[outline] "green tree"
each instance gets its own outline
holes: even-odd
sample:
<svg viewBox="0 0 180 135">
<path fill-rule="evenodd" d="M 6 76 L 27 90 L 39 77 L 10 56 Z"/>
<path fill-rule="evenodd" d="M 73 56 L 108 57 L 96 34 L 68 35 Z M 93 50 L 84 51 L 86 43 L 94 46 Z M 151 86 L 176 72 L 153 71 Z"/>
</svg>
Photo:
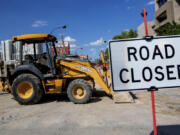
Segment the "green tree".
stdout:
<svg viewBox="0 0 180 135">
<path fill-rule="evenodd" d="M 98 65 L 102 64 L 102 60 L 100 59 L 96 59 L 95 63 L 96 61 L 96 64 L 100 64 Z"/>
<path fill-rule="evenodd" d="M 120 39 L 133 38 L 137 37 L 137 33 L 136 30 L 130 29 L 129 31 L 125 31 L 121 32 L 121 34 L 120 35 L 116 35 L 112 38 L 113 40 Z"/>
<path fill-rule="evenodd" d="M 109 51 L 107 47 L 104 54 L 105 62 L 109 64 Z"/>
<path fill-rule="evenodd" d="M 176 25 L 175 23 L 174 25 L 167 23 L 169 24 L 166 24 L 160 27 L 156 30 L 157 36 L 161 36 L 172 35 L 179 35 L 180 33 L 180 24 Z"/>
<path fill-rule="evenodd" d="M 122 34 L 118 35 L 116 35 L 111 39 L 115 40 L 120 39 L 133 38 L 137 37 L 137 33 L 136 30 L 131 29 L 128 31 L 124 31 L 120 33 Z M 106 63 L 110 64 L 109 63 L 109 51 L 107 47 L 104 54 L 105 55 L 105 59 Z"/>
</svg>

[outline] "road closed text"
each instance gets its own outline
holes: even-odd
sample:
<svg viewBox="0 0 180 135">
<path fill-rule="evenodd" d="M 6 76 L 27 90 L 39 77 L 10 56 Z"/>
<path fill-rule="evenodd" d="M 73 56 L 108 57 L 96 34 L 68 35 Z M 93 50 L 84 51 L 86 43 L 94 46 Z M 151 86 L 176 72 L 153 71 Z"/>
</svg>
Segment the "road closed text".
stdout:
<svg viewBox="0 0 180 135">
<path fill-rule="evenodd" d="M 161 63 L 158 64 L 154 67 L 144 65 L 144 67 L 141 67 L 141 71 L 140 72 L 138 71 L 133 67 L 127 67 L 129 68 L 123 67 L 125 68 L 120 69 L 119 76 L 121 82 L 123 83 L 127 83 L 132 82 L 130 83 L 149 82 L 153 80 L 162 81 L 165 79 L 168 80 L 175 80 L 179 79 L 180 81 L 180 64 L 177 64 L 173 65 L 172 63 L 168 63 L 165 65 L 161 65 Z M 158 60 L 173 59 L 173 56 L 174 58 L 176 54 L 176 50 L 173 45 L 169 44 L 164 44 L 164 46 L 160 48 L 158 45 L 151 46 L 151 49 L 147 47 L 150 47 L 148 46 L 142 46 L 138 48 L 134 47 L 128 47 L 126 48 L 127 54 L 128 63 L 129 63 L 133 62 L 138 64 L 139 61 L 144 61 L 148 63 L 149 60 L 154 61 Z"/>
</svg>

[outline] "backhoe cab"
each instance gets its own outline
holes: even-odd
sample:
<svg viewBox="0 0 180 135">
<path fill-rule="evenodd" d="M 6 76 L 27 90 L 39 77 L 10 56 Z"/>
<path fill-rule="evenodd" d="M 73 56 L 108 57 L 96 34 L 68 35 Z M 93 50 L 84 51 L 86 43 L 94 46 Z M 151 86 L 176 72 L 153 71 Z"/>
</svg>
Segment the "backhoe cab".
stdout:
<svg viewBox="0 0 180 135">
<path fill-rule="evenodd" d="M 55 63 L 54 62 L 57 55 L 55 47 L 55 42 L 57 41 L 56 37 L 53 36 L 49 34 L 30 34 L 26 35 L 16 36 L 12 37 L 13 42 L 18 42 L 18 40 L 21 44 L 20 51 L 20 65 L 28 65 L 30 64 L 34 66 L 40 70 L 43 74 L 47 74 L 51 76 L 56 75 Z M 33 51 L 34 51 L 33 55 L 27 54 L 26 54 L 23 59 L 23 46 L 27 45 L 28 46 L 29 44 L 33 44 Z M 42 43 L 45 51 L 44 53 L 39 55 L 39 57 L 36 53 L 36 46 L 40 44 L 36 44 L 38 43 Z M 54 49 L 54 54 L 51 54 L 51 48 Z"/>
<path fill-rule="evenodd" d="M 19 58 L 14 63 L 9 65 L 5 62 L 0 62 L 0 77 L 2 86 L 1 86 L 3 90 L 11 92 L 16 100 L 21 104 L 34 104 L 40 101 L 44 94 L 59 93 L 66 92 L 70 100 L 75 103 L 86 103 L 90 100 L 93 90 L 95 86 L 95 82 L 99 84 L 105 91 L 109 95 L 113 96 L 114 94 L 110 86 L 108 86 L 108 81 L 107 77 L 110 73 L 106 70 L 102 71 L 105 72 L 102 74 L 92 65 L 90 61 L 84 61 L 80 59 L 72 57 L 67 57 L 65 56 L 61 57 L 57 56 L 55 46 L 55 42 L 58 40 L 53 35 L 47 34 L 28 34 L 30 35 L 13 36 L 12 39 L 13 44 L 19 43 Z M 34 54 L 28 54 L 24 55 L 23 46 L 30 45 L 29 44 L 33 45 Z M 36 54 L 36 46 L 38 42 L 44 45 L 43 50 L 44 50 L 44 54 Z M 54 54 L 51 54 L 51 49 L 54 49 Z"/>
</svg>

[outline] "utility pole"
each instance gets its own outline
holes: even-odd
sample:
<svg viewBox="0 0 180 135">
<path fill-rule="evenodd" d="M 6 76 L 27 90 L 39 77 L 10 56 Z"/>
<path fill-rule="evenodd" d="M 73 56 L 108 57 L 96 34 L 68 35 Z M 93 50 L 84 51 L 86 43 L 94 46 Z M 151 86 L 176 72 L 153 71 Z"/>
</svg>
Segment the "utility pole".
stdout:
<svg viewBox="0 0 180 135">
<path fill-rule="evenodd" d="M 60 38 L 61 39 L 63 48 L 62 51 L 64 56 L 65 55 L 66 57 L 66 50 L 65 49 L 64 38 L 62 34 Z M 68 27 L 65 25 L 61 26 L 59 26 L 52 29 L 50 33 L 51 34 L 58 29 L 66 29 Z"/>
</svg>

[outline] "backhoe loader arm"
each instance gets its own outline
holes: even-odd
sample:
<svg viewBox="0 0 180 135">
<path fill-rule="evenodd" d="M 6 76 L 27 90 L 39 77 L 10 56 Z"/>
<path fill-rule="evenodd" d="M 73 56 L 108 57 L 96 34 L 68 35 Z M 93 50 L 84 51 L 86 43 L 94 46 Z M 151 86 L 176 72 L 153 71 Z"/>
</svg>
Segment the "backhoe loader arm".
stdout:
<svg viewBox="0 0 180 135">
<path fill-rule="evenodd" d="M 85 63 L 77 61 L 71 61 L 65 60 L 61 60 L 60 63 L 61 66 L 65 68 L 67 68 L 73 72 L 72 76 L 75 75 L 74 72 L 77 72 L 78 76 L 76 77 L 83 76 L 87 76 L 87 75 L 89 76 L 101 86 L 107 94 L 113 96 L 114 94 L 114 92 L 113 92 L 111 87 L 108 87 L 108 86 L 104 80 L 101 74 L 97 71 L 95 67 L 92 66 L 89 62 Z M 66 75 L 64 75 L 64 78 L 66 78 Z"/>
<path fill-rule="evenodd" d="M 103 51 L 102 50 L 100 54 L 103 66 L 103 76 L 105 79 L 106 84 L 108 85 L 108 77 L 111 77 L 107 75 L 111 75 L 110 74 L 106 67 L 106 64 Z"/>
</svg>

